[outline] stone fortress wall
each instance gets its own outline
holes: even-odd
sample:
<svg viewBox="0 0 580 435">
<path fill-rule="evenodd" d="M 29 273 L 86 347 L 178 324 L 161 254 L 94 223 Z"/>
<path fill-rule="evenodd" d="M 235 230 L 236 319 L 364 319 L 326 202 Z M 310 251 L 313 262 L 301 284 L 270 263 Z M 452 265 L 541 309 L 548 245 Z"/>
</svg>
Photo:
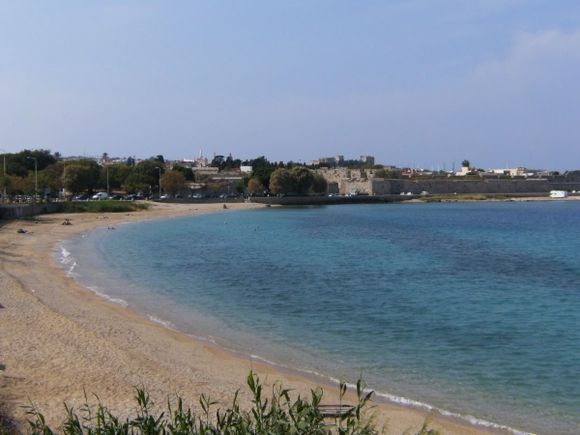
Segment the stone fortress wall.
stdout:
<svg viewBox="0 0 580 435">
<path fill-rule="evenodd" d="M 519 178 L 515 179 L 497 178 L 420 178 L 386 179 L 376 177 L 374 169 L 323 168 L 315 171 L 324 177 L 328 184 L 328 193 L 333 194 L 347 195 L 352 192 L 371 195 L 383 195 L 407 193 L 419 194 L 425 192 L 432 194 L 442 194 L 465 193 L 469 194 L 492 193 L 500 194 L 505 193 L 546 193 L 552 190 L 580 190 L 580 180 L 557 177 L 553 179 L 541 178 Z"/>
</svg>

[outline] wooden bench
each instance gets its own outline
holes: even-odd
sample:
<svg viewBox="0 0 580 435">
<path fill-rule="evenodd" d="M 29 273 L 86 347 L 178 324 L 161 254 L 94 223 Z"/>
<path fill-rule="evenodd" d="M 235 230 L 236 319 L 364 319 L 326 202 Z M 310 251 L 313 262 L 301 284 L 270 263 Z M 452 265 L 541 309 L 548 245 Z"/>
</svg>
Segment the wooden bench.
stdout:
<svg viewBox="0 0 580 435">
<path fill-rule="evenodd" d="M 317 407 L 324 418 L 337 418 L 346 416 L 350 414 L 354 411 L 355 407 L 351 405 L 341 404 L 322 404 Z"/>
</svg>

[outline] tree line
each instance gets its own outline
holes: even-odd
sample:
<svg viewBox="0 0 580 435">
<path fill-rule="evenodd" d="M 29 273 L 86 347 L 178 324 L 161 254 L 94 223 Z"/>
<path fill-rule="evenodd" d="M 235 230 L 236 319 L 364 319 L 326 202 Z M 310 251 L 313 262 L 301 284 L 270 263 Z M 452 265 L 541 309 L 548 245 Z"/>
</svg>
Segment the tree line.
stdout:
<svg viewBox="0 0 580 435">
<path fill-rule="evenodd" d="M 123 190 L 129 193 L 140 191 L 149 191 L 153 187 L 159 185 L 159 179 L 165 172 L 165 166 L 163 161 L 155 157 L 135 164 L 129 161 L 128 164 L 100 165 L 93 159 L 80 158 L 63 160 L 59 153 L 52 154 L 49 150 L 40 150 L 27 150 L 1 156 L 6 163 L 5 168 L 1 173 L 0 184 L 8 194 L 33 194 L 55 196 L 64 189 L 71 194 L 101 190 Z"/>
<path fill-rule="evenodd" d="M 130 193 L 145 192 L 149 193 L 157 192 L 160 186 L 167 193 L 174 194 L 186 190 L 189 183 L 194 182 L 204 184 L 207 189 L 217 191 L 224 187 L 218 182 L 213 181 L 206 175 L 195 175 L 191 168 L 174 164 L 168 171 L 164 157 L 160 155 L 137 162 L 132 158 L 123 163 L 101 165 L 93 158 L 63 159 L 59 153 L 52 153 L 48 150 L 38 149 L 0 155 L 0 164 L 4 164 L 5 169 L 0 172 L 0 189 L 10 195 L 30 195 L 35 193 L 43 197 L 56 197 L 64 190 L 71 195 L 102 190 Z M 254 159 L 242 161 L 231 157 L 216 156 L 211 164 L 223 171 L 238 169 L 241 165 L 252 166 L 253 170 L 251 175 L 246 175 L 233 188 L 238 193 L 262 194 L 266 193 L 283 194 L 303 194 L 325 193 L 327 184 L 322 177 L 314 174 L 309 170 L 292 162 L 271 162 L 263 156 Z M 105 152 L 103 159 L 108 157 Z"/>
</svg>

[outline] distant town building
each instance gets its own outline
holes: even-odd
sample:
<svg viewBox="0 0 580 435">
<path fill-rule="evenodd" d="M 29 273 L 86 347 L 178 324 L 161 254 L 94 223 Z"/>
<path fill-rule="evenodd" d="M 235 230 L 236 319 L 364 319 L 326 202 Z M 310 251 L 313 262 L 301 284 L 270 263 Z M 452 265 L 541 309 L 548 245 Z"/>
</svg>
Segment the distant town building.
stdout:
<svg viewBox="0 0 580 435">
<path fill-rule="evenodd" d="M 310 163 L 311 166 L 316 166 L 339 167 L 346 166 L 350 164 L 358 164 L 371 165 L 371 166 L 375 164 L 375 160 L 374 156 L 360 156 L 359 159 L 345 160 L 343 155 L 337 155 L 333 157 L 322 157 L 316 160 L 312 160 Z"/>
<path fill-rule="evenodd" d="M 181 161 L 182 165 L 188 167 L 205 167 L 209 165 L 209 161 L 208 160 L 203 154 L 201 148 L 197 157 L 193 159 L 186 158 Z"/>
<path fill-rule="evenodd" d="M 369 165 L 373 165 L 375 164 L 375 160 L 374 156 L 360 156 L 359 160 L 360 160 L 361 163 Z"/>
<path fill-rule="evenodd" d="M 194 160 L 195 166 L 199 167 L 203 167 L 208 166 L 209 162 L 209 161 L 203 154 L 202 150 L 200 149 L 198 157 Z"/>
<path fill-rule="evenodd" d="M 467 166 L 463 166 L 460 171 L 455 172 L 455 175 L 458 176 L 464 176 L 469 175 L 472 171 L 472 169 L 471 168 Z"/>
<path fill-rule="evenodd" d="M 334 157 L 322 157 L 316 160 L 313 160 L 309 163 L 314 166 L 327 166 L 332 167 L 341 166 L 344 161 L 344 157 L 342 155 L 338 155 Z"/>
<path fill-rule="evenodd" d="M 202 167 L 197 166 L 192 168 L 192 170 L 194 174 L 201 175 L 214 175 L 218 174 L 220 168 L 208 166 Z"/>
<path fill-rule="evenodd" d="M 490 169 L 488 172 L 495 175 L 504 175 L 514 177 L 523 177 L 527 178 L 532 177 L 545 177 L 550 175 L 546 170 L 529 169 L 524 167 L 518 167 L 516 168 L 508 168 Z"/>
</svg>

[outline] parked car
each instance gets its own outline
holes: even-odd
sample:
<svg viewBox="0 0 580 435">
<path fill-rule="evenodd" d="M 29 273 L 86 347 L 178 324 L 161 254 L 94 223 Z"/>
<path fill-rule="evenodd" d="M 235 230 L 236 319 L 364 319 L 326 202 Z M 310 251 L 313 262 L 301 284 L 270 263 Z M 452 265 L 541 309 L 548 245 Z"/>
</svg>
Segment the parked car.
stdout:
<svg viewBox="0 0 580 435">
<path fill-rule="evenodd" d="M 98 192 L 92 196 L 92 199 L 95 200 L 104 200 L 108 199 L 108 193 L 106 192 Z"/>
</svg>

